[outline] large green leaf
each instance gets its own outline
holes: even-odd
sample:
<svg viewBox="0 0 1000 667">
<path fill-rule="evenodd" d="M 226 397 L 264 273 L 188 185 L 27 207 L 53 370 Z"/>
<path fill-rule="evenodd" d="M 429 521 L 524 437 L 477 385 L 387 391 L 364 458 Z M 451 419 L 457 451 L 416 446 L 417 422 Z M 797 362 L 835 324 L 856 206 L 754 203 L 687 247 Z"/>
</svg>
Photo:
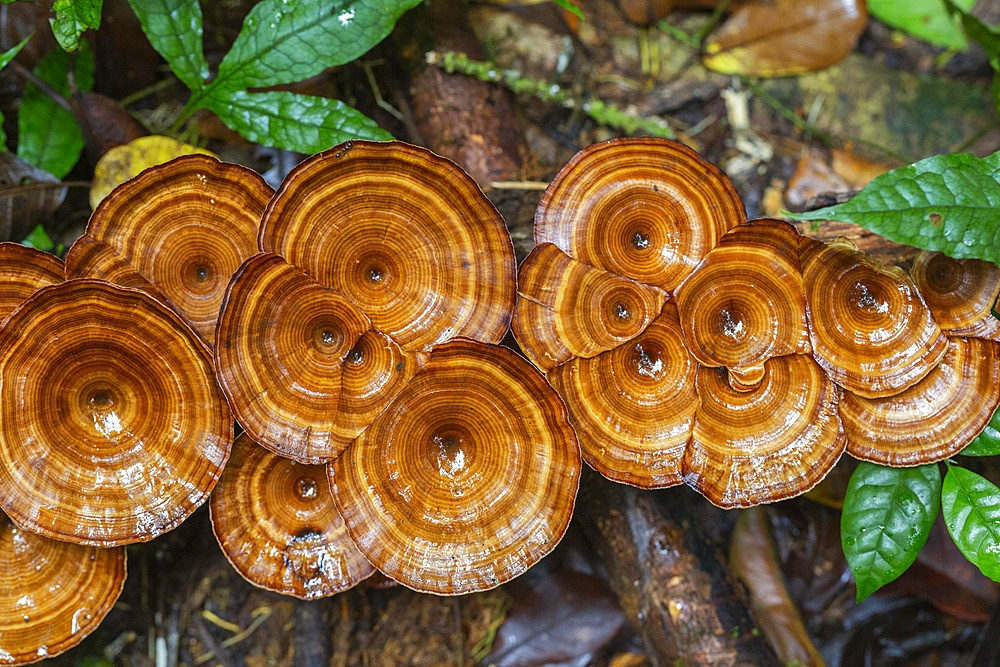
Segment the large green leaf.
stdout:
<svg viewBox="0 0 1000 667">
<path fill-rule="evenodd" d="M 54 0 L 51 10 L 56 14 L 50 21 L 51 28 L 56 39 L 62 48 L 67 51 L 76 51 L 79 46 L 80 37 L 85 30 L 99 28 L 103 0 Z"/>
<path fill-rule="evenodd" d="M 84 139 L 75 119 L 71 113 L 61 107 L 51 98 L 32 85 L 27 85 L 18 112 L 18 156 L 33 165 L 51 173 L 58 178 L 63 178 L 77 162 L 84 147 Z M 74 75 L 77 87 L 82 90 L 90 90 L 93 86 L 94 59 L 85 41 L 76 57 L 61 50 L 55 50 L 45 57 L 34 70 L 36 75 L 61 94 L 68 96 L 70 92 L 67 76 L 75 57 Z"/>
<path fill-rule="evenodd" d="M 219 90 L 235 90 L 251 87 L 263 87 L 299 81 L 319 73 L 329 67 L 352 61 L 372 48 L 388 34 L 401 14 L 417 4 L 421 0 L 264 0 L 253 8 L 244 21 L 243 27 L 234 44 L 221 63 L 218 74 L 209 86 Z"/>
<path fill-rule="evenodd" d="M 1000 455 L 1000 410 L 997 410 L 983 432 L 976 437 L 969 445 L 959 453 L 963 455 L 976 456 L 985 456 Z"/>
<path fill-rule="evenodd" d="M 984 158 L 979 158 L 970 154 L 954 154 L 934 156 L 878 176 L 856 196 L 844 203 L 793 216 L 805 220 L 834 220 L 856 223 L 894 241 L 930 250 L 937 250 L 956 258 L 974 257 L 1000 264 L 1000 151 Z"/>
<path fill-rule="evenodd" d="M 964 49 L 967 43 L 957 21 L 948 13 L 943 0 L 868 0 L 868 10 L 875 17 L 892 26 L 907 32 L 914 36 L 932 43 L 951 48 Z M 955 0 L 955 4 L 962 9 L 968 10 L 975 4 L 975 0 Z"/>
<path fill-rule="evenodd" d="M 851 477 L 845 497 L 841 523 L 842 548 L 857 584 L 858 603 L 883 585 L 895 579 L 913 563 L 925 543 L 940 506 L 941 479 L 937 465 L 928 465 L 911 468 L 893 468 L 862 462 Z"/>
<path fill-rule="evenodd" d="M 304 153 L 314 153 L 350 139 L 390 140 L 392 136 L 370 119 L 346 104 L 332 99 L 301 95 L 280 91 L 254 93 L 243 91 L 237 91 L 209 98 L 210 107 L 227 125 L 252 141 L 268 145 L 274 145 Z"/>
<path fill-rule="evenodd" d="M 140 21 L 143 30 L 152 45 L 165 59 L 176 76 L 191 90 L 199 91 L 209 74 L 209 70 L 204 54 L 202 41 L 203 31 L 201 6 L 197 0 L 128 0 Z"/>
<path fill-rule="evenodd" d="M 958 466 L 951 465 L 948 470 L 942 488 L 942 508 L 946 524 L 955 543 L 967 558 L 980 569 L 983 574 L 995 581 L 1000 581 L 1000 489 L 978 474 Z"/>
</svg>

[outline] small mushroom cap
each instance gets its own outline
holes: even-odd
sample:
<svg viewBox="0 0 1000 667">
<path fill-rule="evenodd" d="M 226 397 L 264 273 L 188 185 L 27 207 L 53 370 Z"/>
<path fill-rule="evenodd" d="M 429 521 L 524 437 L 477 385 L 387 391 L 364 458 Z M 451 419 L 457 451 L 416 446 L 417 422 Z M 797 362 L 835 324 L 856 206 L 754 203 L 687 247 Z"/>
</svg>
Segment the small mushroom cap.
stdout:
<svg viewBox="0 0 1000 667">
<path fill-rule="evenodd" d="M 94 280 L 74 280 L 42 289 L 13 313 L 0 333 L 0 489 L 0 506 L 14 521 L 30 531 L 53 538 L 98 546 L 111 546 L 146 541 L 176 526 L 207 498 L 229 456 L 233 425 L 229 408 L 216 383 L 208 350 L 175 312 L 141 292 Z"/>
<path fill-rule="evenodd" d="M 323 597 L 351 588 L 375 571 L 356 548 L 334 503 L 324 466 L 302 464 L 279 456 L 257 445 L 245 433 L 235 440 L 230 461 L 212 495 L 210 506 L 213 531 L 228 560 L 243 577 L 259 587 L 304 599 Z"/>
<path fill-rule="evenodd" d="M 350 300 L 321 284 L 276 254 L 257 254 L 240 267 L 229 286 L 220 316 L 215 354 L 218 379 L 239 422 L 253 439 L 277 454 L 305 463 L 322 463 L 336 457 L 363 430 L 418 368 L 415 355 L 401 352 L 393 342 L 371 330 L 369 320 Z"/>
<path fill-rule="evenodd" d="M 113 606 L 122 591 L 126 575 L 124 548 L 102 549 L 53 540 L 21 530 L 0 512 L 0 664 L 26 664 L 57 655 L 76 645 L 96 628 Z"/>
<path fill-rule="evenodd" d="M 916 258 L 910 272 L 919 292 L 930 309 L 937 323 L 946 334 L 953 336 L 976 336 L 1000 341 L 1000 321 L 990 313 L 1000 294 L 1000 270 L 995 264 L 975 259 L 952 259 L 939 252 L 922 251 Z"/>
<path fill-rule="evenodd" d="M 746 220 L 744 204 L 727 176 L 692 150 L 674 141 L 648 138 L 613 139 L 581 150 L 556 176 L 541 198 L 535 217 L 535 244 L 550 242 L 578 261 L 669 291 L 677 287 L 726 231 Z"/>
<path fill-rule="evenodd" d="M 277 253 L 321 283 L 354 301 L 371 321 L 375 329 L 391 337 L 406 350 L 420 350 L 460 335 L 496 344 L 503 338 L 509 325 L 515 297 L 515 261 L 513 247 L 502 218 L 476 184 L 457 164 L 421 148 L 398 142 L 351 141 L 311 157 L 292 170 L 269 205 L 262 224 L 259 240 L 262 251 Z"/>
<path fill-rule="evenodd" d="M 567 404 L 571 421 L 579 437 L 584 461 L 610 480 L 645 488 L 665 488 L 682 482 L 684 452 L 692 431 L 695 411 L 700 402 L 694 389 L 698 365 L 685 347 L 675 304 L 667 302 L 661 315 L 633 340 L 590 359 L 576 358 L 551 370 L 546 377 Z"/>
<path fill-rule="evenodd" d="M 514 335 L 525 354 L 537 366 L 545 372 L 575 356 L 589 357 L 614 348 L 637 335 L 658 316 L 666 297 L 664 291 L 586 265 L 571 258 L 552 244 L 547 243 L 535 247 L 521 265 L 518 274 L 518 295 L 512 327 Z"/>
<path fill-rule="evenodd" d="M 358 547 L 375 567 L 399 583 L 420 591 L 449 595 L 490 589 L 522 573 L 554 548 L 567 528 L 573 510 L 581 469 L 580 450 L 560 399 L 541 374 L 510 350 L 462 338 L 434 348 L 427 363 L 369 428 L 329 467 L 334 498 Z"/>
<path fill-rule="evenodd" d="M 33 248 L 14 243 L 0 243 L 0 321 L 4 320 L 24 301 L 41 288 L 64 282 L 64 266 L 62 261 L 53 255 Z"/>
<path fill-rule="evenodd" d="M 147 281 L 155 285 L 208 345 L 214 344 L 214 329 L 228 280 L 244 260 L 257 252 L 257 237 L 259 222 L 273 191 L 257 173 L 239 165 L 221 162 L 209 156 L 195 154 L 183 156 L 149 169 L 112 191 L 96 208 L 88 224 L 87 235 L 106 244 Z M 73 277 L 103 278 L 99 272 L 83 274 L 81 263 Z"/>
<path fill-rule="evenodd" d="M 898 394 L 883 398 L 866 398 L 845 391 L 840 403 L 840 411 L 848 441 L 848 452 L 857 458 L 889 466 L 914 466 L 943 460 L 961 451 L 983 430 L 1000 403 L 1000 343 L 978 338 L 950 338 L 948 351 L 940 363 L 925 377 L 914 385 Z"/>
<path fill-rule="evenodd" d="M 896 267 L 886 267 L 872 257 L 856 251 L 853 246 L 838 242 L 829 244 L 804 239 L 801 255 L 801 264 L 810 320 L 809 327 L 814 357 L 837 384 L 861 396 L 882 397 L 900 392 L 920 380 L 941 360 L 947 349 L 947 341 L 908 275 Z"/>
<path fill-rule="evenodd" d="M 804 292 L 798 261 L 799 235 L 790 224 L 777 220 L 758 219 L 730 230 L 678 289 L 677 296 L 680 319 L 689 349 L 700 364 L 715 367 L 724 365 L 750 385 L 759 381 L 763 374 L 763 362 L 769 358 L 789 354 L 804 354 L 810 352 Z"/>
<path fill-rule="evenodd" d="M 727 379 L 725 369 L 700 367 L 696 383 L 701 404 L 696 413 L 692 440 L 685 458 L 685 481 L 713 503 L 724 508 L 744 507 L 791 498 L 807 491 L 824 478 L 843 453 L 847 442 L 837 411 L 838 391 L 819 365 L 806 355 L 790 355 L 767 360 L 762 382 L 751 391 L 733 389 Z"/>
</svg>

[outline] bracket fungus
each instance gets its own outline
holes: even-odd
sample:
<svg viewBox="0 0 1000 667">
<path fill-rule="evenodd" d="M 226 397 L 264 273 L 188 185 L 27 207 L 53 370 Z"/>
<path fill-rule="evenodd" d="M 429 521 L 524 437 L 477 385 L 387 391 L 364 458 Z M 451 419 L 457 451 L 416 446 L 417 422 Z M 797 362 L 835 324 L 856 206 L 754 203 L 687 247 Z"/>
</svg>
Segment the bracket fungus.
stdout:
<svg viewBox="0 0 1000 667">
<path fill-rule="evenodd" d="M 7 320 L 0 334 L 0 454 L 0 506 L 18 525 L 44 536 L 96 546 L 114 546 L 148 540 L 176 526 L 207 498 L 229 456 L 233 425 L 228 407 L 216 383 L 208 350 L 175 312 L 142 292 L 91 279 L 79 279 L 47 287 L 30 296 Z"/>
<path fill-rule="evenodd" d="M 240 264 L 257 251 L 256 241 L 260 219 L 273 192 L 260 175 L 245 166 L 221 162 L 204 154 L 185 155 L 147 170 L 113 190 L 94 210 L 85 234 L 67 254 L 67 278 L 97 278 L 140 289 L 142 280 L 156 287 L 155 297 L 165 296 L 168 301 L 208 345 L 214 344 L 214 329 L 227 283 Z M 123 269 L 122 264 L 132 267 L 141 281 Z M 88 243 L 93 239 L 106 245 L 97 248 Z"/>
<path fill-rule="evenodd" d="M 26 664 L 57 655 L 74 646 L 96 628 L 110 610 L 122 591 L 126 575 L 125 552 L 123 548 L 103 549 L 62 542 L 33 534 L 19 528 L 0 512 L 0 664 Z"/>
<path fill-rule="evenodd" d="M 579 448 L 564 406 L 542 375 L 509 349 L 458 338 L 432 349 L 429 359 L 371 426 L 338 458 L 328 464 L 331 486 L 337 505 L 358 548 L 376 568 L 398 582 L 419 591 L 453 595 L 489 589 L 516 577 L 553 549 L 566 531 L 573 511 L 581 467 Z"/>
<path fill-rule="evenodd" d="M 213 531 L 228 560 L 243 577 L 259 587 L 304 599 L 311 599 L 331 595 L 352 587 L 375 572 L 355 546 L 334 503 L 324 466 L 302 464 L 279 456 L 259 446 L 244 433 L 235 440 L 230 461 L 212 495 L 210 506 Z"/>
<path fill-rule="evenodd" d="M 24 301 L 41 288 L 64 282 L 64 263 L 53 255 L 33 248 L 13 243 L 0 243 L 0 321 L 4 320 Z"/>
<path fill-rule="evenodd" d="M 520 267 L 518 297 L 512 327 L 518 343 L 566 402 L 586 461 L 607 478 L 646 488 L 661 488 L 685 482 L 722 507 L 738 507 L 792 497 L 816 485 L 846 450 L 860 458 L 895 465 L 915 465 L 943 459 L 964 447 L 983 428 L 1000 401 L 995 343 L 983 339 L 1000 330 L 989 312 L 1000 290 L 1000 272 L 990 265 L 923 254 L 914 266 L 912 279 L 898 268 L 884 266 L 843 239 L 828 244 L 802 237 L 786 222 L 768 219 L 745 221 L 742 203 L 724 174 L 687 149 L 661 139 L 619 139 L 583 149 L 560 171 L 541 199 L 535 220 L 536 247 Z M 607 315 L 626 312 L 635 316 L 618 322 Z"/>
<path fill-rule="evenodd" d="M 292 170 L 268 205 L 259 230 L 260 255 L 247 261 L 230 283 L 220 316 L 216 355 L 219 377 L 239 421 L 261 446 L 309 464 L 333 459 L 363 431 L 413 375 L 430 347 L 459 336 L 491 343 L 499 343 L 509 326 L 515 295 L 513 246 L 501 217 L 472 179 L 455 164 L 424 149 L 397 142 L 352 141 L 315 155 Z"/>
</svg>

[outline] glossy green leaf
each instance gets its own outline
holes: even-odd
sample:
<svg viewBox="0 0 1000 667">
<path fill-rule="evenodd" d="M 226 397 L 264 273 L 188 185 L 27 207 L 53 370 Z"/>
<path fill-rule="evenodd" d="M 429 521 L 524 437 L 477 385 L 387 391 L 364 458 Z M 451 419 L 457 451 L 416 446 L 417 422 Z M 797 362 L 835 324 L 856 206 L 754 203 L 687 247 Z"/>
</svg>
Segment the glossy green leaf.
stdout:
<svg viewBox="0 0 1000 667">
<path fill-rule="evenodd" d="M 31 164 L 51 173 L 58 178 L 63 178 L 75 164 L 83 150 L 84 140 L 76 121 L 71 113 L 58 105 L 54 100 L 34 86 L 29 84 L 26 88 L 18 113 L 18 140 L 17 155 Z M 83 41 L 83 47 L 75 56 L 61 50 L 55 50 L 45 57 L 34 70 L 35 74 L 57 91 L 67 97 L 70 93 L 67 77 L 72 62 L 76 86 L 82 90 L 90 90 L 93 86 L 94 61 L 92 53 Z"/>
<path fill-rule="evenodd" d="M 1000 26 L 988 25 L 972 14 L 959 3 L 954 0 L 943 0 L 949 13 L 954 17 L 958 18 L 965 32 L 970 38 L 981 46 L 988 56 L 992 58 L 1000 54 Z"/>
<path fill-rule="evenodd" d="M 581 10 L 574 3 L 569 0 L 552 0 L 554 3 L 573 14 L 581 20 L 586 20 Z"/>
<path fill-rule="evenodd" d="M 951 16 L 946 8 L 943 0 L 868 0 L 868 10 L 871 15 L 888 24 L 926 41 L 950 48 L 963 49 L 967 46 L 965 37 L 956 19 Z M 955 0 L 955 4 L 962 9 L 969 10 L 975 4 L 975 0 Z"/>
<path fill-rule="evenodd" d="M 100 24 L 102 5 L 103 0 L 55 0 L 52 4 L 52 10 L 56 15 L 49 20 L 55 38 L 62 48 L 67 51 L 76 51 L 79 47 L 79 41 L 83 32 L 88 29 L 97 29 Z"/>
<path fill-rule="evenodd" d="M 876 177 L 857 195 L 847 202 L 809 212 L 791 215 L 804 220 L 833 220 L 856 223 L 891 240 L 929 250 L 937 250 L 955 258 L 975 257 L 1000 264 L 1000 151 L 984 158 L 968 154 L 951 154 L 934 156 Z"/>
<path fill-rule="evenodd" d="M 389 140 L 393 137 L 370 119 L 346 104 L 332 99 L 301 95 L 280 91 L 254 93 L 237 90 L 218 97 L 209 98 L 209 107 L 230 127 L 252 141 L 305 153 L 314 153 L 351 139 Z"/>
<path fill-rule="evenodd" d="M 926 541 L 939 509 L 941 481 L 937 465 L 928 465 L 911 468 L 893 468 L 862 462 L 851 477 L 845 497 L 841 522 L 841 536 L 842 548 L 857 584 L 857 601 L 861 602 L 877 589 L 896 578 L 912 564 Z"/>
<path fill-rule="evenodd" d="M 217 76 L 209 86 L 217 90 L 237 90 L 249 87 L 262 87 L 298 81 L 317 74 L 329 67 L 352 61 L 369 50 L 388 35 L 400 15 L 421 0 L 263 0 L 254 7 L 245 19 L 241 32 L 220 65 Z"/>
<path fill-rule="evenodd" d="M 969 561 L 976 565 L 984 575 L 996 581 L 1000 581 L 1000 489 L 980 475 L 961 467 L 952 465 L 948 469 L 942 488 L 942 508 L 945 521 L 953 540 Z"/>
<path fill-rule="evenodd" d="M 201 6 L 197 0 L 128 0 L 139 19 L 143 30 L 152 45 L 165 59 L 176 76 L 191 90 L 199 90 L 209 75 L 209 68 L 205 59 L 202 41 L 203 31 Z"/>
<path fill-rule="evenodd" d="M 1000 455 L 1000 410 L 997 410 L 983 432 L 974 439 L 960 453 L 961 455 L 976 456 L 985 456 Z"/>
<path fill-rule="evenodd" d="M 16 56 L 29 40 L 31 36 L 29 36 L 24 38 L 21 42 L 0 54 L 0 69 L 6 66 Z"/>
</svg>

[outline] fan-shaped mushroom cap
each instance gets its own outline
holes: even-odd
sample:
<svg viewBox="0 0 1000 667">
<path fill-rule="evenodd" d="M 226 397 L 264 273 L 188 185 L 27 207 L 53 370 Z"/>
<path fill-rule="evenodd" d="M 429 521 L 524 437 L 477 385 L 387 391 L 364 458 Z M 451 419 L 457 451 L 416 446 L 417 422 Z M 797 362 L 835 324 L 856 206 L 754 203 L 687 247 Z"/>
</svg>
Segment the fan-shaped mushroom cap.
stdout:
<svg viewBox="0 0 1000 667">
<path fill-rule="evenodd" d="M 305 599 L 323 597 L 348 589 L 374 573 L 374 569 L 356 548 L 331 497 L 325 466 L 305 465 L 277 455 L 259 446 L 243 433 L 234 443 L 230 461 L 212 495 L 210 506 L 213 531 L 228 560 L 245 579 L 262 588 Z"/>
<path fill-rule="evenodd" d="M 77 644 L 100 624 L 121 593 L 126 575 L 124 548 L 102 549 L 52 540 L 20 529 L 0 512 L 0 664 L 26 664 L 57 655 Z"/>
<path fill-rule="evenodd" d="M 64 265 L 62 261 L 53 255 L 33 248 L 14 243 L 0 243 L 0 322 L 13 312 L 25 300 L 41 288 L 63 282 Z"/>
<path fill-rule="evenodd" d="M 683 145 L 665 140 L 637 138 L 612 140 L 582 149 L 556 176 L 543 195 L 535 216 L 535 244 L 552 243 L 576 260 L 672 292 L 726 231 L 746 220 L 744 205 L 726 174 Z"/>
<path fill-rule="evenodd" d="M 500 215 L 471 178 L 455 164 L 424 149 L 397 142 L 353 141 L 313 156 L 294 168 L 270 203 L 261 226 L 260 249 L 279 254 L 324 285 L 353 300 L 377 329 L 408 350 L 423 349 L 457 336 L 499 343 L 509 326 L 515 295 L 513 246 Z"/>
<path fill-rule="evenodd" d="M 217 332 L 216 363 L 219 381 L 239 421 L 253 439 L 276 453 L 306 463 L 321 463 L 336 457 L 371 421 L 360 423 L 357 413 L 374 418 L 371 412 L 384 406 L 415 371 L 418 363 L 413 354 L 404 354 L 389 340 L 379 340 L 387 349 L 381 352 L 377 340 L 366 340 L 352 357 L 352 353 L 370 327 L 368 319 L 351 301 L 320 284 L 276 254 L 258 254 L 242 265 L 231 282 L 224 301 Z M 346 414 L 342 417 L 339 405 L 344 401 Z M 346 396 L 345 389 L 356 393 Z"/>
<path fill-rule="evenodd" d="M 155 286 L 145 278 L 130 264 L 108 244 L 83 234 L 75 241 L 66 254 L 66 279 L 81 278 L 97 278 L 124 287 L 140 290 L 162 302 L 173 307 L 168 298 Z"/>
<path fill-rule="evenodd" d="M 909 276 L 896 267 L 886 267 L 873 258 L 857 251 L 852 244 L 841 242 L 826 244 L 813 240 L 804 240 L 801 256 L 801 264 L 809 314 L 810 335 L 814 356 L 836 383 L 857 394 L 868 397 L 880 397 L 898 393 L 924 377 L 940 360 L 947 350 L 947 342 Z"/>
<path fill-rule="evenodd" d="M 726 508 L 743 507 L 790 498 L 809 490 L 825 476 L 842 455 L 847 443 L 837 411 L 838 391 L 819 365 L 806 355 L 790 355 L 767 360 L 762 382 L 751 391 L 732 389 L 723 369 L 700 368 L 696 382 L 701 403 L 696 413 L 693 437 L 685 459 L 685 481 L 716 505 Z"/>
<path fill-rule="evenodd" d="M 577 432 L 585 461 L 604 476 L 612 480 L 644 488 L 663 488 L 681 483 L 684 453 L 692 430 L 695 410 L 700 402 L 694 389 L 698 365 L 685 347 L 675 305 L 667 302 L 661 315 L 633 340 L 590 359 L 576 358 L 551 370 L 547 378 L 567 404 L 571 421 Z"/>
<path fill-rule="evenodd" d="M 521 265 L 518 274 L 518 295 L 512 327 L 514 335 L 525 354 L 536 366 L 545 371 L 576 356 L 590 357 L 613 348 L 634 337 L 658 316 L 667 295 L 663 291 L 575 261 L 552 244 L 547 243 L 535 247 Z"/>
<path fill-rule="evenodd" d="M 149 169 L 117 188 L 101 201 L 89 220 L 87 235 L 108 245 L 144 278 L 157 287 L 207 344 L 214 345 L 214 330 L 223 296 L 229 279 L 243 261 L 257 252 L 257 237 L 259 221 L 273 191 L 257 173 L 239 165 L 224 163 L 204 155 L 186 155 Z M 100 273 L 77 273 L 73 277 L 101 278 Z M 88 265 L 78 263 L 75 268 L 82 270 Z"/>
<path fill-rule="evenodd" d="M 912 466 L 943 460 L 961 451 L 987 424 L 1000 403 L 1000 343 L 978 338 L 950 338 L 948 351 L 942 361 L 922 380 L 899 394 L 883 398 L 865 398 L 845 391 L 840 404 L 840 411 L 848 441 L 848 452 L 857 458 L 890 466 Z"/>
<path fill-rule="evenodd" d="M 939 252 L 922 251 L 915 259 L 910 273 L 921 295 L 930 309 L 937 323 L 944 332 L 953 336 L 976 336 L 1000 341 L 1000 321 L 992 315 L 991 310 L 1000 292 L 1000 270 L 995 264 L 975 259 L 952 259 Z"/>
<path fill-rule="evenodd" d="M 442 594 L 458 594 L 491 588 L 520 574 L 553 549 L 566 530 L 573 510 L 581 466 L 579 447 L 559 396 L 527 362 L 505 348 L 459 339 L 435 348 L 424 366 L 379 417 L 330 467 L 332 491 L 353 539 L 369 561 L 392 579 L 417 590 Z"/>
<path fill-rule="evenodd" d="M 45 536 L 97 546 L 112 546 L 148 540 L 176 526 L 207 498 L 228 458 L 233 426 L 229 409 L 216 383 L 208 350 L 175 312 L 141 292 L 94 280 L 74 280 L 40 290 L 13 313 L 0 333 L 0 469 L 0 506 L 22 527 Z"/>
<path fill-rule="evenodd" d="M 798 262 L 799 235 L 790 224 L 777 220 L 758 219 L 730 230 L 677 290 L 680 320 L 689 349 L 698 362 L 707 366 L 724 366 L 746 386 L 761 381 L 764 360 L 777 356 L 809 352 L 809 344 L 805 300 Z"/>
</svg>

